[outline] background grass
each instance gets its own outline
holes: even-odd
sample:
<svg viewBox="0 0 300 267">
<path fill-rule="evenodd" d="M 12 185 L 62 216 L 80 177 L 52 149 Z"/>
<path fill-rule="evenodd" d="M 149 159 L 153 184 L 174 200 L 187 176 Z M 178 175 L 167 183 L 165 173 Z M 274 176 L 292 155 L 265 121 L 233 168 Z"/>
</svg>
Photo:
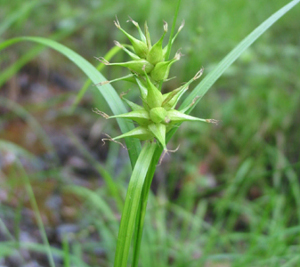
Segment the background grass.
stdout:
<svg viewBox="0 0 300 267">
<path fill-rule="evenodd" d="M 296 6 L 257 41 L 217 82 L 193 112 L 197 116 L 222 120 L 219 126 L 192 124 L 183 124 L 169 144 L 171 149 L 180 144 L 179 151 L 167 157 L 159 168 L 153 182 L 141 251 L 141 266 L 298 266 L 300 249 L 299 238 L 300 225 L 299 176 L 300 118 L 299 77 L 299 6 Z M 127 152 L 112 142 L 101 148 L 101 132 L 115 135 L 120 132 L 112 120 L 108 123 L 91 112 L 93 107 L 110 112 L 93 85 L 73 115 L 67 112 L 86 78 L 69 62 L 55 52 L 30 44 L 21 44 L 1 52 L 0 101 L 1 223 L 1 263 L 12 266 L 35 262 L 47 267 L 44 257 L 47 247 L 41 244 L 39 235 L 33 233 L 38 227 L 32 214 L 18 162 L 14 157 L 20 159 L 31 182 L 48 236 L 56 266 L 72 266 L 73 262 L 84 261 L 89 266 L 112 266 L 119 218 L 130 172 Z M 113 41 L 126 42 L 125 38 L 113 25 L 114 15 L 118 16 L 120 23 L 134 34 L 133 26 L 125 23 L 129 15 L 141 24 L 147 19 L 152 37 L 158 39 L 162 31 L 162 19 L 171 24 L 174 9 L 172 1 L 39 1 L 37 5 L 15 0 L 0 3 L 0 41 L 18 36 L 27 35 L 50 37 L 57 40 L 74 50 L 95 65 L 94 56 L 103 56 L 113 45 Z M 173 53 L 180 48 L 185 56 L 173 67 L 171 75 L 177 77 L 166 84 L 165 90 L 171 90 L 189 79 L 203 66 L 206 74 L 242 39 L 264 20 L 289 1 L 277 0 L 271 1 L 183 1 L 178 20 L 185 19 L 185 27 L 177 39 Z M 105 68 L 103 72 L 109 80 L 125 74 L 122 69 Z M 131 88 L 130 84 L 121 82 L 114 85 L 120 93 Z M 126 61 L 124 54 L 117 54 L 112 61 Z M 129 93 L 130 99 L 137 99 L 138 94 L 133 89 Z M 6 98 L 16 103 L 10 106 Z M 29 256 L 24 251 L 33 251 Z"/>
</svg>

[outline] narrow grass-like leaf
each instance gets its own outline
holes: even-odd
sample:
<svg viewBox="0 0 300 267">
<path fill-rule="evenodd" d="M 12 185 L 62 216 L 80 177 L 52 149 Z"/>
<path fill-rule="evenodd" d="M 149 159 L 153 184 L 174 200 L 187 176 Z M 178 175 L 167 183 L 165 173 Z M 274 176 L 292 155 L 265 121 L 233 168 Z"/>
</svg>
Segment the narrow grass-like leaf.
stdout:
<svg viewBox="0 0 300 267">
<path fill-rule="evenodd" d="M 0 74 L 0 87 L 6 82 L 26 64 L 36 57 L 39 54 L 45 49 L 45 46 L 37 45 L 31 49 L 27 52 L 18 58 L 18 60 L 9 66 L 4 69 Z M 77 25 L 73 28 L 68 30 L 61 30 L 56 32 L 50 36 L 48 38 L 52 40 L 60 41 L 65 38 L 69 36 L 74 32 L 84 25 L 85 24 L 81 25 Z"/>
<path fill-rule="evenodd" d="M 78 93 L 71 107 L 71 113 L 73 113 L 75 109 L 84 95 L 91 84 L 92 82 L 89 78 L 84 84 Z M 121 50 L 121 48 L 117 46 L 115 46 L 109 50 L 104 57 L 104 59 L 108 61 Z M 96 67 L 99 72 L 105 67 L 105 64 L 101 63 Z"/>
<path fill-rule="evenodd" d="M 134 230 L 137 213 L 139 207 L 141 195 L 143 188 L 144 183 L 151 163 L 154 152 L 157 145 L 154 143 L 146 142 L 140 154 L 132 174 L 129 184 L 121 220 L 120 227 L 119 231 L 114 266 L 117 267 L 126 267 L 127 265 L 129 251 L 132 238 Z"/>
<path fill-rule="evenodd" d="M 174 34 L 177 20 L 179 9 L 181 2 L 181 0 L 178 0 L 176 9 L 172 25 L 171 32 L 170 34 L 168 43 L 167 47 L 167 51 L 165 56 L 165 60 L 168 60 L 170 55 L 172 43 L 172 41 Z"/>
<path fill-rule="evenodd" d="M 0 76 L 0 87 L 18 71 L 26 64 L 34 58 L 39 54 L 45 49 L 45 46 L 37 45 L 31 49 L 23 55 L 19 57 L 17 61 L 12 64 L 1 71 Z M 97 15 L 99 14 L 95 13 L 97 14 L 92 14 L 88 16 L 83 20 L 77 17 L 71 18 L 79 22 L 74 25 L 74 26 L 66 28 L 68 29 L 63 28 L 56 31 L 48 37 L 49 39 L 53 40 L 60 41 L 74 33 L 75 31 L 79 30 L 92 21 L 94 21 Z M 36 1 L 34 2 L 39 2 L 40 5 L 41 1 Z M 36 4 L 34 6 L 36 9 Z M 23 10 L 23 6 L 22 4 L 22 8 Z M 34 3 L 33 1 L 31 4 Z"/>
<path fill-rule="evenodd" d="M 88 200 L 95 207 L 105 216 L 102 216 L 106 218 L 112 223 L 116 221 L 116 219 L 113 211 L 110 207 L 101 196 L 97 193 L 87 188 L 77 186 L 73 185 L 63 187 L 65 192 L 70 192 Z"/>
<path fill-rule="evenodd" d="M 153 156 L 152 162 L 147 174 L 145 182 L 143 186 L 143 188 L 140 202 L 139 211 L 136 220 L 136 230 L 134 242 L 133 259 L 132 267 L 133 266 L 134 267 L 138 266 L 138 264 L 140 249 L 143 231 L 144 223 L 146 212 L 147 205 L 150 188 L 154 175 L 156 168 L 158 162 L 162 151 L 162 146 L 157 146 L 161 151 L 160 153 L 155 153 L 154 158 Z"/>
<path fill-rule="evenodd" d="M 228 68 L 242 53 L 268 29 L 285 14 L 297 4 L 300 2 L 300 0 L 294 0 L 289 3 L 276 12 L 261 24 L 244 39 L 218 64 L 216 68 L 207 75 L 190 94 L 185 100 L 180 107 L 180 109 L 188 107 L 196 97 L 200 97 L 196 100 L 195 104 L 197 104 L 200 100 L 216 81 Z M 191 112 L 191 111 L 195 106 L 194 104 L 188 111 L 187 113 Z"/>
<path fill-rule="evenodd" d="M 47 256 L 51 267 L 55 267 L 54 259 L 47 236 L 44 225 L 42 219 L 41 214 L 40 214 L 36 199 L 27 174 L 21 163 L 17 160 L 17 165 L 22 177 L 23 178 L 25 182 L 25 186 L 29 199 L 31 205 L 37 220 L 37 222 L 41 236 L 41 237 L 46 248 Z"/>
<path fill-rule="evenodd" d="M 59 52 L 67 57 L 73 62 L 96 84 L 102 81 L 107 81 L 98 70 L 90 63 L 82 57 L 75 52 L 63 45 L 51 40 L 45 38 L 35 37 L 17 37 L 19 38 L 14 38 L 1 43 L 0 46 L 0 50 L 1 50 L 9 46 L 22 41 L 29 41 L 39 43 L 50 47 Z M 101 86 L 97 86 L 98 90 L 103 96 L 114 114 L 119 114 L 126 113 L 127 111 L 123 103 L 118 95 L 114 89 L 110 84 L 108 84 Z M 134 166 L 138 156 L 141 149 L 140 142 L 136 139 L 130 139 L 126 138 L 125 140 L 130 158 L 132 166 Z M 125 120 L 117 119 L 120 128 L 123 133 L 127 132 L 133 129 L 134 127 L 132 122 Z"/>
<path fill-rule="evenodd" d="M 69 243 L 67 235 L 65 236 L 64 236 L 62 241 L 63 251 L 63 257 L 64 267 L 70 267 L 70 252 Z"/>
</svg>

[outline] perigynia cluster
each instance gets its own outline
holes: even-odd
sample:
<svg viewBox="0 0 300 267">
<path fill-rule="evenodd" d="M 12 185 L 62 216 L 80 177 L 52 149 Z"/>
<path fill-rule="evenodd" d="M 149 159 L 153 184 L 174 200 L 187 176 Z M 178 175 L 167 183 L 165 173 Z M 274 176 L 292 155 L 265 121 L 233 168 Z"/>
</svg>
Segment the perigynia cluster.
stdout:
<svg viewBox="0 0 300 267">
<path fill-rule="evenodd" d="M 138 23 L 134 21 L 130 18 L 130 20 L 138 30 L 140 36 L 140 40 L 127 33 L 121 26 L 118 20 L 114 22 L 117 28 L 123 32 L 130 41 L 131 45 L 123 45 L 116 41 L 114 43 L 130 56 L 131 60 L 126 62 L 110 63 L 102 58 L 98 59 L 106 65 L 115 66 L 121 66 L 129 69 L 130 74 L 120 78 L 115 79 L 109 82 L 121 80 L 128 80 L 137 84 L 142 101 L 142 105 L 134 103 L 123 97 L 122 98 L 129 106 L 133 110 L 127 113 L 113 116 L 109 116 L 98 110 L 96 112 L 108 119 L 115 118 L 131 119 L 139 125 L 135 129 L 111 139 L 115 140 L 128 137 L 135 138 L 142 140 L 152 140 L 156 139 L 162 146 L 164 150 L 167 150 L 166 145 L 166 133 L 176 126 L 185 121 L 197 121 L 211 123 L 215 123 L 215 120 L 207 119 L 202 119 L 188 115 L 184 113 L 189 107 L 183 110 L 175 110 L 176 106 L 179 100 L 188 89 L 190 84 L 197 79 L 201 77 L 203 70 L 198 71 L 194 77 L 182 86 L 170 92 L 163 94 L 160 89 L 163 82 L 167 80 L 171 65 L 179 60 L 181 56 L 180 52 L 176 53 L 173 59 L 168 60 L 167 54 L 178 34 L 184 26 L 183 22 L 174 37 L 169 41 L 167 46 L 163 47 L 163 41 L 168 29 L 168 24 L 164 21 L 163 33 L 160 39 L 152 45 L 148 28 L 146 22 L 143 33 Z"/>
</svg>

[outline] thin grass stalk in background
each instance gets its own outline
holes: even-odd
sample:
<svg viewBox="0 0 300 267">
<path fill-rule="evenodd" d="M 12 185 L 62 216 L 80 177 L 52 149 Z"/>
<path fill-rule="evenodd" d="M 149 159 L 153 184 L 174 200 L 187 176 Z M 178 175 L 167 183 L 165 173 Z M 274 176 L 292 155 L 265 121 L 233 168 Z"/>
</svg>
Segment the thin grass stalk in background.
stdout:
<svg viewBox="0 0 300 267">
<path fill-rule="evenodd" d="M 64 257 L 63 256 L 64 267 L 71 267 L 70 262 L 70 256 L 69 243 L 67 233 L 64 237 L 63 235 L 62 243 L 63 251 L 63 255 Z"/>
<path fill-rule="evenodd" d="M 29 197 L 29 200 L 37 220 L 37 222 L 43 243 L 45 244 L 47 253 L 48 260 L 51 267 L 55 267 L 54 259 L 53 256 L 47 236 L 43 223 L 41 215 L 39 211 L 37 203 L 34 194 L 33 190 L 30 183 L 29 178 L 21 163 L 22 162 L 17 161 L 17 165 L 23 179 L 24 179 L 25 185 L 26 190 Z"/>
</svg>

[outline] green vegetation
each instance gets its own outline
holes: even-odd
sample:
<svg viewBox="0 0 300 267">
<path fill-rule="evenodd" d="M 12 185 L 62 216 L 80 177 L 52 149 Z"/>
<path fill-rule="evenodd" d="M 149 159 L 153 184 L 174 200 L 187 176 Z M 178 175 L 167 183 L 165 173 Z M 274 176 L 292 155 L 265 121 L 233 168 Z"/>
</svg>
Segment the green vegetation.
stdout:
<svg viewBox="0 0 300 267">
<path fill-rule="evenodd" d="M 163 147 L 158 143 L 141 145 L 137 139 L 127 138 L 126 144 L 133 171 L 125 202 L 128 180 L 132 171 L 123 148 L 113 143 L 100 147 L 101 131 L 116 137 L 120 132 L 112 120 L 106 121 L 98 118 L 91 111 L 94 107 L 107 113 L 119 114 L 128 112 L 112 85 L 98 85 L 112 79 L 126 75 L 121 68 L 98 66 L 104 76 L 94 67 L 93 56 L 103 56 L 112 62 L 124 62 L 130 60 L 116 47 L 105 55 L 115 39 L 126 45 L 126 39 L 111 23 L 116 13 L 122 25 L 129 15 L 142 24 L 147 17 L 152 40 L 160 40 L 162 19 L 171 23 L 175 11 L 172 2 L 150 1 L 77 2 L 63 1 L 58 2 L 38 1 L 22 5 L 20 0 L 0 4 L 1 62 L 0 120 L 1 184 L 0 259 L 9 266 L 13 266 L 14 259 L 21 266 L 38 256 L 47 255 L 49 260 L 39 259 L 43 266 L 113 266 L 116 251 L 119 216 L 123 213 L 118 243 L 115 266 L 127 266 L 128 252 L 133 265 L 137 267 L 137 255 L 140 250 L 139 266 L 298 266 L 300 259 L 299 234 L 300 230 L 299 139 L 298 115 L 300 106 L 298 68 L 300 62 L 297 6 L 270 29 L 265 31 L 293 6 L 289 5 L 277 12 L 286 2 L 280 1 L 264 2 L 258 1 L 244 2 L 234 1 L 183 2 L 178 12 L 177 22 L 185 18 L 185 27 L 178 36 L 171 53 L 180 48 L 185 57 L 173 65 L 169 77 L 177 76 L 163 85 L 163 92 L 170 92 L 192 77 L 203 66 L 203 78 L 179 107 L 185 109 L 197 96 L 197 102 L 188 110 L 194 116 L 221 120 L 220 126 L 187 123 L 182 125 L 168 144 L 169 149 L 180 144 L 179 151 L 165 157 L 161 165 L 157 166 Z M 59 54 L 49 50 L 45 46 L 53 48 L 73 61 L 95 85 L 84 95 L 89 81 L 81 88 L 73 82 L 79 93 L 70 90 L 44 95 L 48 99 L 42 100 L 38 90 L 31 86 L 27 95 L 21 83 L 25 78 L 47 84 L 47 79 L 40 81 L 39 77 L 55 70 L 83 85 L 85 77 Z M 131 120 L 116 119 L 123 134 L 134 128 Z M 126 82 L 113 84 L 120 94 L 135 86 Z M 140 103 L 138 90 L 131 90 L 125 98 Z M 80 173 L 80 167 L 85 163 L 93 167 L 93 172 Z M 61 225 L 75 225 L 77 230 L 63 231 Z M 129 33 L 133 35 L 137 29 L 128 23 Z M 177 128 L 166 135 L 167 144 Z M 132 251 L 128 237 L 134 232 Z M 141 12 L 132 14 L 132 4 Z M 264 34 L 252 47 L 248 48 L 265 30 Z M 151 181 L 156 167 L 157 171 L 149 193 Z M 59 207 L 50 203 L 58 198 Z M 25 256 L 24 251 L 32 251 L 31 257 Z M 40 235 L 33 234 L 35 228 L 39 229 Z M 24 239 L 24 233 L 28 233 L 31 239 Z M 38 68 L 38 76 L 31 71 Z M 104 150 L 101 160 L 98 153 Z M 141 240 L 143 224 L 145 229 Z M 211 87 L 209 94 L 202 98 Z"/>
</svg>

